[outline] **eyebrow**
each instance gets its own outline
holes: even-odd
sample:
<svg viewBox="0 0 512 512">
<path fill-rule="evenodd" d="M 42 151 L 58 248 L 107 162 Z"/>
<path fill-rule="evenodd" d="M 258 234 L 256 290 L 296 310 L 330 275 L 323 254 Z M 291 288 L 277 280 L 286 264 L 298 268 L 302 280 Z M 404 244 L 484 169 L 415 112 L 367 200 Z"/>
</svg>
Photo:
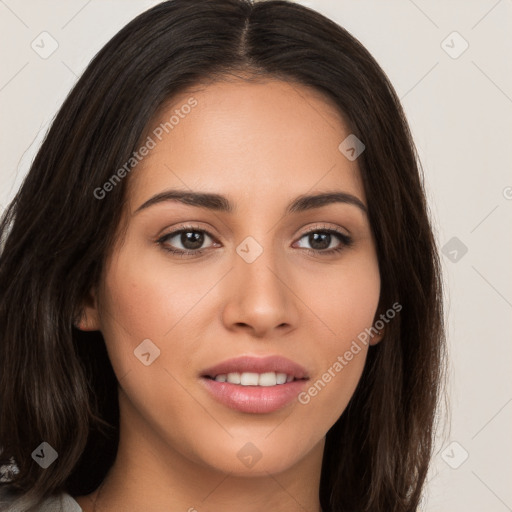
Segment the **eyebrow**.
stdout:
<svg viewBox="0 0 512 512">
<path fill-rule="evenodd" d="M 237 209 L 234 205 L 227 197 L 214 193 L 205 193 L 189 191 L 173 190 L 167 190 L 152 197 L 141 205 L 134 213 L 135 214 L 154 205 L 164 202 L 174 201 L 193 206 L 215 211 L 230 213 L 234 213 Z M 359 208 L 363 213 L 368 214 L 367 208 L 360 199 L 353 195 L 345 192 L 328 192 L 315 194 L 299 196 L 288 205 L 286 209 L 286 214 L 297 213 L 321 207 L 335 203 L 345 203 Z"/>
</svg>

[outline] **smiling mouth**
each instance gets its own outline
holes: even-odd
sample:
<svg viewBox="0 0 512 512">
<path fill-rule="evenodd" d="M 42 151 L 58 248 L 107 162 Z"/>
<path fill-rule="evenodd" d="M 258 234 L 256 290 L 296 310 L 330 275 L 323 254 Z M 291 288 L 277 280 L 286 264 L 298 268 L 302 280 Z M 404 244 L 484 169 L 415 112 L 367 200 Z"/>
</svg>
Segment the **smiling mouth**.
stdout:
<svg viewBox="0 0 512 512">
<path fill-rule="evenodd" d="M 272 413 L 292 404 L 296 400 L 298 395 L 304 388 L 309 377 L 307 370 L 299 364 L 285 357 L 278 355 L 260 356 L 246 355 L 227 360 L 202 371 L 199 375 L 206 391 L 218 402 L 229 408 L 245 413 L 256 414 L 263 414 Z"/>
<path fill-rule="evenodd" d="M 243 386 L 256 386 L 269 387 L 281 385 L 292 382 L 296 380 L 307 380 L 302 378 L 298 379 L 292 375 L 284 373 L 271 371 L 273 372 L 256 373 L 254 372 L 232 372 L 225 374 L 220 374 L 213 376 L 206 376 L 204 377 L 219 382 L 229 382 L 227 383 Z"/>
</svg>

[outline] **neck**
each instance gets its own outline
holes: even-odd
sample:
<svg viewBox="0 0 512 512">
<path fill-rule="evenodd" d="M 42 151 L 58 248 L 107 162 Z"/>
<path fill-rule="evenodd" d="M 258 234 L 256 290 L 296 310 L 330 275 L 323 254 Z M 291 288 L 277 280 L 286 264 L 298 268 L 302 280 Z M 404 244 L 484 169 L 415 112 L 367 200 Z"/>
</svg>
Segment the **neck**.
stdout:
<svg viewBox="0 0 512 512">
<path fill-rule="evenodd" d="M 101 512 L 153 510 L 158 511 L 179 510 L 185 512 L 211 512 L 221 510 L 225 512 L 259 512 L 264 509 L 286 512 L 320 512 L 319 489 L 324 440 L 293 466 L 275 474 L 268 473 L 240 476 L 235 473 L 227 473 L 219 471 L 179 452 L 148 428 L 143 419 L 131 417 L 129 422 L 121 419 L 127 415 L 121 414 L 120 439 L 116 460 L 100 488 L 91 495 L 76 499 L 85 512 Z"/>
</svg>

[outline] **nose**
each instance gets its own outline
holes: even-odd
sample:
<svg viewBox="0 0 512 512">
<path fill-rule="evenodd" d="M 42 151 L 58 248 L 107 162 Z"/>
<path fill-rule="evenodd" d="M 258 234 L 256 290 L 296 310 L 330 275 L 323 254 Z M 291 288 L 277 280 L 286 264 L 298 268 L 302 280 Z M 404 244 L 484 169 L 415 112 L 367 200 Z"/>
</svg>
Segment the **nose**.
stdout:
<svg viewBox="0 0 512 512">
<path fill-rule="evenodd" d="M 293 285 L 290 281 L 291 274 L 284 260 L 278 262 L 270 250 L 265 250 L 253 263 L 248 263 L 236 254 L 234 267 L 230 273 L 229 280 L 226 284 L 226 296 L 222 317 L 225 327 L 231 331 L 237 330 L 246 332 L 257 338 L 269 337 L 290 332 L 297 327 L 299 316 L 299 300 L 293 291 Z"/>
</svg>

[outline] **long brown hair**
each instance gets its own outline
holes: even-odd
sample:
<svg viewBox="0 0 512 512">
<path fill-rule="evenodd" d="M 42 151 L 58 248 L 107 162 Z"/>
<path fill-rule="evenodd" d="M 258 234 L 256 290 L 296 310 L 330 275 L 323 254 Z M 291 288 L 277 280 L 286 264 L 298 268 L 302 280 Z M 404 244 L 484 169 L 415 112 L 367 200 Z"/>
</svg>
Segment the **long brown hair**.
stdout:
<svg viewBox="0 0 512 512">
<path fill-rule="evenodd" d="M 440 264 L 428 213 L 419 161 L 400 102 L 385 74 L 366 49 L 342 27 L 311 9 L 284 1 L 214 0 L 172 0 L 155 6 L 129 23 L 96 55 L 63 104 L 22 185 L 0 224 L 0 464 L 16 467 L 7 479 L 10 487 L 27 498 L 26 504 L 38 503 L 44 497 L 64 490 L 76 496 L 92 492 L 102 481 L 116 457 L 119 417 L 116 380 L 100 333 L 82 333 L 73 327 L 89 289 L 98 282 L 119 222 L 128 177 L 116 184 L 105 198 L 95 193 L 135 152 L 150 120 L 172 96 L 197 83 L 243 71 L 246 75 L 273 77 L 317 88 L 335 103 L 350 129 L 367 147 L 358 160 L 367 198 L 370 221 L 375 238 L 381 278 L 380 312 L 398 302 L 403 309 L 387 327 L 384 341 L 370 348 L 363 375 L 346 410 L 327 434 L 320 487 L 320 503 L 326 512 L 409 512 L 417 510 L 431 457 L 444 364 L 444 336 Z M 46 471 L 34 462 L 30 454 L 44 440 L 58 451 L 58 460 Z"/>
</svg>

